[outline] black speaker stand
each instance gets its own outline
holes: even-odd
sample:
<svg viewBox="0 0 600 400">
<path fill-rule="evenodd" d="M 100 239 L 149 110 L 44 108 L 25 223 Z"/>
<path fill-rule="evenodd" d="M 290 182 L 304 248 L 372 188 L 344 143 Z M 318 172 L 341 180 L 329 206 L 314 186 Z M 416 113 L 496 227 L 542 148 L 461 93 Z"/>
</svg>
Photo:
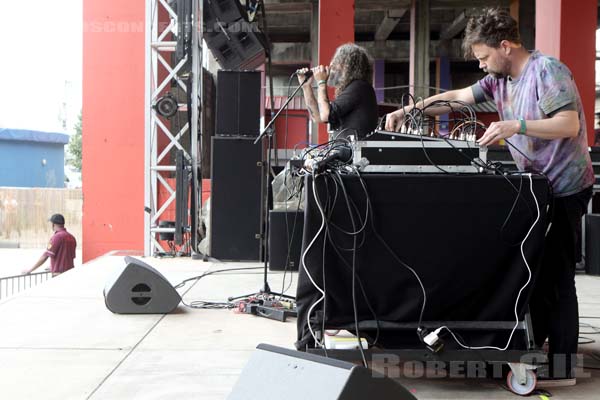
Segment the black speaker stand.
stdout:
<svg viewBox="0 0 600 400">
<path fill-rule="evenodd" d="M 295 300 L 295 297 L 271 291 L 268 281 L 268 252 L 269 220 L 269 178 L 271 167 L 271 146 L 273 131 L 273 125 L 281 113 L 288 105 L 297 93 L 308 80 L 307 76 L 302 83 L 295 89 L 293 93 L 282 106 L 279 110 L 271 119 L 267 125 L 253 143 L 257 144 L 262 141 L 266 141 L 267 156 L 266 154 L 266 166 L 264 176 L 264 186 L 265 188 L 263 212 L 264 223 L 263 238 L 263 246 L 264 250 L 263 255 L 264 264 L 263 273 L 263 288 L 258 292 L 240 296 L 229 297 L 227 301 L 232 301 L 244 298 L 261 296 L 263 297 L 274 296 L 291 300 Z M 263 316 L 260 313 L 255 315 Z"/>
</svg>

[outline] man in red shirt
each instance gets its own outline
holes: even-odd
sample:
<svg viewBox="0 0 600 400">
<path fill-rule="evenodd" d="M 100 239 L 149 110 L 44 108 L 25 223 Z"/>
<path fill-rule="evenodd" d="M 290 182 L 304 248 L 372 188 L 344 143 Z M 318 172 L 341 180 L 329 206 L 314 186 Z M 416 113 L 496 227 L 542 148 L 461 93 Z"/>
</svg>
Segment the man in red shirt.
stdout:
<svg viewBox="0 0 600 400">
<path fill-rule="evenodd" d="M 54 214 L 49 220 L 52 224 L 52 228 L 54 233 L 49 242 L 47 249 L 33 267 L 24 270 L 22 274 L 28 274 L 44 264 L 49 257 L 51 261 L 51 271 L 54 277 L 74 267 L 73 261 L 75 257 L 76 243 L 75 237 L 65 230 L 65 220 L 63 215 L 59 214 Z"/>
</svg>

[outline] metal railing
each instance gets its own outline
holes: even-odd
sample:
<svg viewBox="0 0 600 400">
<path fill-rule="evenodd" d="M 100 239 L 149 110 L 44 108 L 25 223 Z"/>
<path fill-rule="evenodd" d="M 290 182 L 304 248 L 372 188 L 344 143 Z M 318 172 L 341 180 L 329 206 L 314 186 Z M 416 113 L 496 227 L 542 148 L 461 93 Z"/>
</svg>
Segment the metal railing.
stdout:
<svg viewBox="0 0 600 400">
<path fill-rule="evenodd" d="M 46 281 L 52 277 L 52 273 L 49 271 L 45 272 L 33 273 L 32 274 L 4 277 L 0 278 L 0 300 L 14 295 L 24 290 L 28 289 Z"/>
</svg>

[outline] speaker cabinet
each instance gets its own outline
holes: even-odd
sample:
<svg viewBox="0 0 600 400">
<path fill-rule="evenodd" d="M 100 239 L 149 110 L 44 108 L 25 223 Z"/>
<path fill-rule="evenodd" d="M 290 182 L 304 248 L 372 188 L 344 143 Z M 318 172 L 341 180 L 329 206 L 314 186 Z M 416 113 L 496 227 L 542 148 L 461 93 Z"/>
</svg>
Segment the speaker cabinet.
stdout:
<svg viewBox="0 0 600 400">
<path fill-rule="evenodd" d="M 243 9 L 239 0 L 210 0 L 205 2 L 204 9 L 204 24 L 205 28 L 204 39 L 216 60 L 223 69 L 248 70 L 257 68 L 264 62 L 267 46 L 265 37 L 256 24 L 248 22 L 246 11 Z"/>
<path fill-rule="evenodd" d="M 217 21 L 224 23 L 230 23 L 241 19 L 245 17 L 246 13 L 239 0 L 204 0 L 204 19 L 205 25 L 210 22 Z"/>
<path fill-rule="evenodd" d="M 179 294 L 160 272 L 149 265 L 128 255 L 125 259 L 125 267 L 119 270 L 107 283 L 104 290 L 105 303 L 108 309 L 114 313 L 127 314 L 164 314 L 173 311 L 182 300 Z"/>
<path fill-rule="evenodd" d="M 253 145 L 253 138 L 213 137 L 212 145 L 211 216 L 210 256 L 223 260 L 239 260 L 255 261 L 260 259 L 261 242 L 260 237 L 261 230 L 262 190 L 262 169 L 260 165 L 262 149 L 261 144 Z"/>
<path fill-rule="evenodd" d="M 276 271 L 298 271 L 301 253 L 303 228 L 304 224 L 304 213 L 301 211 L 276 211 L 274 210 L 269 212 L 269 269 Z"/>
<path fill-rule="evenodd" d="M 227 400 L 283 399 L 288 400 L 362 400 L 366 399 L 389 400 L 417 400 L 414 396 L 400 384 L 371 370 L 350 363 L 264 344 L 260 344 L 254 352 Z"/>
<path fill-rule="evenodd" d="M 222 136 L 242 136 L 257 137 L 260 129 L 260 107 L 261 79 L 260 72 L 244 71 L 227 71 L 219 70 L 217 76 L 217 95 L 216 118 L 216 134 Z"/>
<path fill-rule="evenodd" d="M 585 217 L 585 269 L 587 274 L 599 276 L 600 274 L 600 214 L 587 214 Z"/>
</svg>

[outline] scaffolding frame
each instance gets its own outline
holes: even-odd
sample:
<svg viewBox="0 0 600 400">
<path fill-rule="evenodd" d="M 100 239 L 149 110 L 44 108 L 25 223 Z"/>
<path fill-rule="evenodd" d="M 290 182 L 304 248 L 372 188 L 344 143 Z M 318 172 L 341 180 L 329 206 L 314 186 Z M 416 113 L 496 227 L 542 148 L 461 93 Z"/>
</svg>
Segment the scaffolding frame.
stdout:
<svg viewBox="0 0 600 400">
<path fill-rule="evenodd" d="M 199 178 L 199 167 L 201 163 L 201 130 L 199 125 L 202 88 L 201 48 L 202 42 L 202 0 L 191 0 L 191 26 L 186 26 L 186 21 L 181 21 L 179 15 L 166 0 L 146 0 L 145 67 L 145 181 L 144 256 L 152 256 L 166 251 L 157 239 L 159 233 L 175 233 L 175 227 L 159 227 L 158 223 L 176 199 L 177 192 L 162 174 L 176 172 L 176 159 L 169 160 L 168 155 L 173 148 L 180 150 L 191 169 L 191 200 L 189 204 L 189 237 L 182 248 L 189 248 L 192 255 L 197 252 L 197 248 L 199 236 L 201 200 L 201 186 Z M 191 118 L 176 132 L 172 131 L 155 109 L 156 102 L 172 81 L 187 94 L 191 91 L 191 111 L 186 104 L 178 104 L 178 112 L 187 111 Z M 184 56 L 173 65 L 165 58 L 165 54 L 174 53 L 177 48 L 177 34 L 182 34 L 187 28 L 191 31 L 191 51 L 184 51 Z M 180 141 L 188 131 L 190 135 L 191 146 L 189 153 Z M 168 198 L 159 204 L 158 194 L 161 187 L 167 190 Z M 171 21 L 167 24 L 159 20 L 159 14 L 166 12 Z M 165 148 L 159 150 L 159 138 L 166 138 L 167 142 Z M 159 71 L 167 74 L 163 77 L 159 77 Z M 191 70 L 184 68 L 191 63 Z M 188 84 L 184 81 L 185 74 Z"/>
</svg>

